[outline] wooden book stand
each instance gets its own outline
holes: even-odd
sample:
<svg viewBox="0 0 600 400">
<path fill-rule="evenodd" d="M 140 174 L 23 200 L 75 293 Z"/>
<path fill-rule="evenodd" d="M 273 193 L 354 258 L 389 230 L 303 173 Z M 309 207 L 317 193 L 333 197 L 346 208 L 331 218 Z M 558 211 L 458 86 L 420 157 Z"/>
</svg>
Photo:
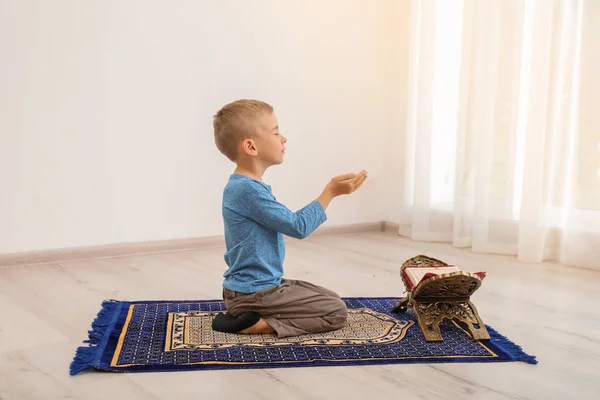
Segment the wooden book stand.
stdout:
<svg viewBox="0 0 600 400">
<path fill-rule="evenodd" d="M 462 271 L 456 267 L 430 257 L 419 255 L 404 262 L 400 270 L 400 274 L 405 286 L 407 295 L 396 304 L 390 312 L 395 313 L 405 312 L 408 307 L 413 307 L 418 323 L 426 341 L 443 341 L 439 326 L 444 319 L 457 320 L 466 325 L 473 339 L 477 341 L 490 339 L 489 334 L 474 305 L 470 300 L 470 296 L 481 286 L 482 280 L 485 276 L 484 272 L 473 273 Z"/>
</svg>

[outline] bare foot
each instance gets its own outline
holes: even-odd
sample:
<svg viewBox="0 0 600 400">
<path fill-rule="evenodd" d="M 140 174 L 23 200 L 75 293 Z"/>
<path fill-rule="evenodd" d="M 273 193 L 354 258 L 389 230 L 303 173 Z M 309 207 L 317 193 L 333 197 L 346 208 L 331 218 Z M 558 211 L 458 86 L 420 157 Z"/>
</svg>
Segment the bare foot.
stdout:
<svg viewBox="0 0 600 400">
<path fill-rule="evenodd" d="M 257 323 L 250 327 L 246 329 L 239 332 L 239 333 L 246 334 L 261 334 L 274 333 L 275 331 L 265 320 L 261 318 Z"/>
</svg>

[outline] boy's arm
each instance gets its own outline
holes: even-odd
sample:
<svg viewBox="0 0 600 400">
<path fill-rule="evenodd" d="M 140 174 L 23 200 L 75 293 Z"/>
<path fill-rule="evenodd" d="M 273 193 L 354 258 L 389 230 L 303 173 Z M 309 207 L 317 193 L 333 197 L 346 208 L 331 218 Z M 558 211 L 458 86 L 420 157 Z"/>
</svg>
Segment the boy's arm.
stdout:
<svg viewBox="0 0 600 400">
<path fill-rule="evenodd" d="M 326 187 L 322 194 L 314 201 L 296 212 L 290 210 L 282 204 L 276 201 L 270 193 L 261 187 L 256 191 L 252 191 L 252 195 L 248 193 L 239 200 L 245 204 L 245 216 L 268 228 L 282 233 L 288 236 L 301 239 L 309 235 L 327 220 L 325 211 L 334 197 L 345 194 L 350 194 L 359 188 L 367 177 L 367 173 L 364 171 L 358 174 L 350 174 L 334 177 Z"/>
<path fill-rule="evenodd" d="M 268 228 L 294 238 L 303 239 L 309 235 L 327 220 L 324 207 L 316 201 L 311 202 L 306 206 L 294 213 L 284 205 L 275 200 L 271 194 L 262 188 L 260 190 L 239 200 L 245 203 L 244 212 L 246 217 Z"/>
<path fill-rule="evenodd" d="M 324 210 L 326 210 L 331 202 L 335 196 L 335 194 L 333 190 L 330 186 L 331 185 L 327 185 L 327 186 L 320 196 L 315 200 L 319 203 L 320 203 Z"/>
</svg>

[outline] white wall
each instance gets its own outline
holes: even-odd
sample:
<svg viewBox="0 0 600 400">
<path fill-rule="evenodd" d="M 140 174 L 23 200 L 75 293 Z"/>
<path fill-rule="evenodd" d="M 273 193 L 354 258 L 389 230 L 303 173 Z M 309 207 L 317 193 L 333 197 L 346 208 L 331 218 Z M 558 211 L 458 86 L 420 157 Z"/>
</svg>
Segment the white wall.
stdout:
<svg viewBox="0 0 600 400">
<path fill-rule="evenodd" d="M 404 179 L 405 133 L 407 121 L 407 116 L 409 73 L 409 67 L 410 13 L 409 0 L 394 1 L 390 14 L 394 24 L 394 29 L 389 36 L 393 38 L 390 53 L 390 84 L 391 94 L 389 102 L 390 128 L 385 140 L 386 144 L 384 156 L 384 169 L 383 178 L 385 182 L 382 194 L 383 203 L 382 208 L 385 213 L 383 220 L 394 223 L 401 223 L 401 210 L 404 193 Z"/>
<path fill-rule="evenodd" d="M 400 53 L 407 28 L 399 25 L 408 19 L 407 1 L 381 0 L 242 1 L 92 0 L 81 1 L 7 0 L 0 4 L 0 253 L 137 241 L 222 235 L 221 192 L 233 166 L 214 148 L 211 116 L 226 102 L 245 97 L 262 99 L 274 104 L 282 129 L 289 139 L 286 162 L 266 175 L 279 199 L 295 210 L 314 198 L 333 175 L 368 168 L 372 179 L 359 194 L 334 201 L 329 212 L 329 225 L 379 221 L 387 217 L 385 189 L 390 182 L 384 175 L 392 131 L 403 128 L 392 112 L 399 100 L 395 87 L 406 74 Z"/>
</svg>

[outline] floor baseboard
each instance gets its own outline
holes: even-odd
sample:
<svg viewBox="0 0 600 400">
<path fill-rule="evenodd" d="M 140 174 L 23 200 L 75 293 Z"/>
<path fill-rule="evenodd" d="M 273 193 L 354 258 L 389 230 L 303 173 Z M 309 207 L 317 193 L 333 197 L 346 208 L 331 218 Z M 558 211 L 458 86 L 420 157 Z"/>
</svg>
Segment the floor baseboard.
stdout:
<svg viewBox="0 0 600 400">
<path fill-rule="evenodd" d="M 0 254 L 0 268 L 30 265 L 117 257 L 144 254 L 152 254 L 165 252 L 220 247 L 225 247 L 224 236 L 213 236 L 211 237 L 193 238 L 118 244 L 38 251 L 16 253 Z M 385 222 L 353 224 L 318 228 L 310 237 L 328 236 L 394 230 L 394 224 Z"/>
<path fill-rule="evenodd" d="M 394 223 L 386 221 L 384 222 L 382 222 L 382 230 L 385 232 L 389 232 L 398 233 L 400 228 L 400 226 L 398 223 Z"/>
</svg>

